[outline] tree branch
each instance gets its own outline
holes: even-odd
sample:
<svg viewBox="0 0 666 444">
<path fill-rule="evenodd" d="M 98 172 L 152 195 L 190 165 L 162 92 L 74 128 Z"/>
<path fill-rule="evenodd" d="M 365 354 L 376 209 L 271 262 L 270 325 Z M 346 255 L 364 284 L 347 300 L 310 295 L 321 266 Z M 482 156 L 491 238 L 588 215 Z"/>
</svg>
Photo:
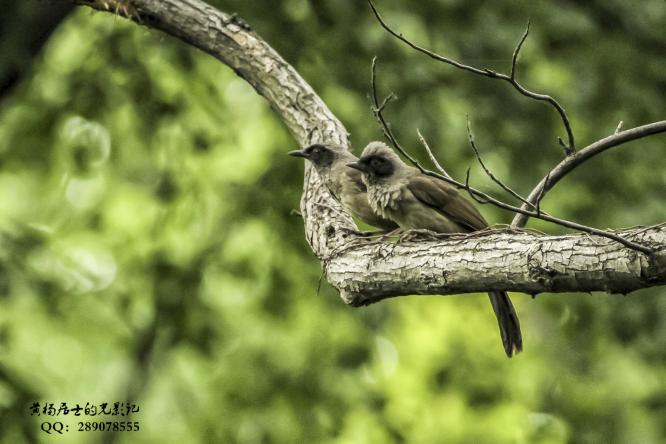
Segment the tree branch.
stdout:
<svg viewBox="0 0 666 444">
<path fill-rule="evenodd" d="M 375 16 L 380 24 L 387 32 L 413 49 L 424 54 L 437 61 L 448 64 L 457 68 L 474 74 L 499 80 L 505 81 L 514 87 L 520 94 L 538 101 L 543 101 L 549 104 L 556 110 L 560 117 L 567 133 L 568 143 L 566 145 L 559 139 L 564 148 L 567 155 L 572 155 L 575 151 L 575 145 L 573 133 L 570 123 L 565 110 L 554 98 L 548 95 L 536 93 L 527 89 L 518 82 L 515 78 L 515 68 L 519 52 L 529 32 L 529 22 L 521 39 L 513 52 L 511 74 L 509 75 L 497 72 L 487 68 L 479 68 L 467 65 L 447 57 L 438 54 L 414 43 L 409 40 L 401 34 L 393 30 L 384 20 L 376 8 L 372 0 L 367 0 Z"/>
<path fill-rule="evenodd" d="M 498 73 L 489 69 L 478 68 L 461 63 L 433 52 L 414 43 L 392 29 L 380 15 L 372 0 L 367 0 L 376 18 L 383 28 L 393 36 L 414 49 L 436 60 L 475 74 L 506 81 L 522 94 L 533 99 L 545 101 L 552 105 L 560 115 L 568 137 L 568 145 L 558 137 L 559 143 L 565 150 L 567 157 L 543 178 L 526 199 L 519 195 L 495 178 L 483 164 L 472 139 L 470 141 L 480 163 L 487 174 L 506 191 L 524 202 L 518 211 L 505 204 L 487 196 L 470 187 L 467 182 L 463 187 L 476 197 L 481 197 L 489 203 L 516 213 L 511 225 L 515 227 L 524 227 L 530 217 L 536 217 L 574 229 L 573 223 L 541 214 L 540 203 L 545 194 L 549 190 L 564 176 L 588 159 L 601 152 L 629 141 L 666 131 L 666 121 L 657 122 L 621 132 L 621 121 L 613 135 L 589 145 L 580 152 L 576 153 L 573 134 L 569 120 L 563 107 L 554 99 L 547 95 L 534 93 L 526 89 L 515 80 L 516 66 L 519 53 L 529 33 L 530 23 L 527 24 L 526 29 L 513 52 L 511 70 L 509 75 Z M 635 249 L 647 253 L 649 251 L 631 242 L 624 242 L 618 237 L 607 236 Z M 576 224 L 579 230 L 604 236 L 603 231 Z M 434 173 L 427 172 L 400 147 L 399 151 L 426 174 L 438 176 Z M 440 178 L 458 186 L 462 186 L 447 174 Z M 373 62 L 373 90 L 374 88 L 374 60 Z M 529 209 L 537 209 L 530 215 Z M 394 143 L 397 149 L 399 144 Z"/>
<path fill-rule="evenodd" d="M 266 99 L 300 145 L 305 146 L 314 143 L 333 143 L 341 145 L 347 145 L 347 131 L 305 80 L 272 48 L 239 17 L 222 12 L 200 0 L 124 0 L 123 4 L 131 19 L 142 25 L 163 31 L 211 55 L 226 64 Z M 306 237 L 316 255 L 320 258 L 326 257 L 337 247 L 336 240 L 344 230 L 332 230 L 328 227 L 344 228 L 348 230 L 355 230 L 356 226 L 337 201 L 333 199 L 312 168 L 306 162 L 303 195 L 300 208 L 305 224 Z M 85 3 L 97 9 L 124 12 L 113 0 L 95 0 Z"/>
<path fill-rule="evenodd" d="M 371 69 L 371 86 L 374 105 L 372 110 L 380 126 L 384 135 L 395 148 L 416 167 L 422 172 L 428 171 L 402 147 L 392 132 L 390 126 L 383 115 L 383 111 L 390 100 L 395 98 L 395 94 L 391 93 L 383 100 L 381 104 L 379 103 L 376 85 L 376 72 L 377 58 L 376 56 L 372 58 Z"/>
<path fill-rule="evenodd" d="M 306 238 L 315 254 L 323 263 L 328 281 L 338 289 L 346 302 L 353 305 L 362 305 L 388 297 L 409 294 L 446 294 L 496 290 L 513 290 L 534 293 L 545 291 L 595 291 L 628 292 L 637 289 L 666 283 L 666 230 L 663 226 L 631 230 L 616 234 L 661 252 L 648 257 L 602 237 L 577 234 L 565 236 L 545 236 L 523 231 L 486 231 L 465 235 L 436 236 L 417 242 L 388 243 L 357 236 L 355 225 L 323 186 L 314 171 L 306 165 L 303 195 L 300 208 L 304 221 Z M 298 73 L 239 18 L 219 11 L 198 0 L 124 0 L 124 8 L 111 8 L 146 26 L 164 31 L 214 56 L 229 66 L 264 96 L 300 144 L 324 142 L 346 143 L 346 130 Z M 109 4 L 118 6 L 117 0 L 85 2 L 100 9 Z M 382 106 L 375 95 L 375 109 Z"/>
<path fill-rule="evenodd" d="M 529 33 L 530 21 L 528 20 L 525 31 L 522 36 L 513 53 L 512 58 L 512 62 L 510 74 L 510 78 L 515 80 L 516 66 L 519 53 Z"/>
<path fill-rule="evenodd" d="M 655 134 L 666 132 L 666 120 L 648 124 L 627 130 L 614 133 L 614 134 L 591 144 L 574 154 L 564 159 L 547 174 L 528 195 L 527 200 L 531 205 L 539 205 L 545 194 L 558 182 L 577 167 L 591 158 L 611 148 L 617 147 L 634 140 L 637 140 Z M 511 223 L 512 227 L 524 227 L 531 216 L 523 212 L 518 212 Z M 523 204 L 520 209 L 529 209 L 528 204 Z"/>
<path fill-rule="evenodd" d="M 528 205 L 529 209 L 537 209 L 536 205 L 531 204 L 529 201 L 500 180 L 485 164 L 479 152 L 475 142 L 474 136 L 471 130 L 471 125 L 468 116 L 467 121 L 467 130 L 468 140 L 478 162 L 488 177 L 500 187 L 515 198 Z"/>
<path fill-rule="evenodd" d="M 448 172 L 441 166 L 436 157 L 431 150 L 429 145 L 421 133 L 419 129 L 417 129 L 417 134 L 420 141 L 424 147 L 431 161 L 438 171 L 445 177 L 452 178 Z"/>
<path fill-rule="evenodd" d="M 330 283 L 340 290 L 343 298 L 350 305 L 366 305 L 389 297 L 413 294 L 437 294 L 441 295 L 498 290 L 518 291 L 534 295 L 543 292 L 573 292 L 604 291 L 611 293 L 626 293 L 649 286 L 666 284 L 666 227 L 662 226 L 625 231 L 618 234 L 656 249 L 661 249 L 662 253 L 652 259 L 604 238 L 582 234 L 563 236 L 545 236 L 531 232 L 489 230 L 466 235 L 448 235 L 432 241 L 406 242 L 388 246 L 383 242 L 360 241 L 353 247 L 328 261 L 327 270 Z"/>
<path fill-rule="evenodd" d="M 610 231 L 601 230 L 571 221 L 552 216 L 541 211 L 540 206 L 525 202 L 522 207 L 517 207 L 495 198 L 469 185 L 469 168 L 467 171 L 465 183 L 460 182 L 447 175 L 437 173 L 425 168 L 404 149 L 397 140 L 383 115 L 383 111 L 387 102 L 386 100 L 379 106 L 378 101 L 378 95 L 376 89 L 376 57 L 372 59 L 371 76 L 371 85 L 375 106 L 373 110 L 383 132 L 391 144 L 418 169 L 424 174 L 447 182 L 467 191 L 472 198 L 482 204 L 488 204 L 529 217 L 538 218 L 562 226 L 587 233 L 609 238 L 618 242 L 630 248 L 648 255 L 652 255 L 655 251 L 648 247 L 627 239 Z M 469 140 L 478 157 L 473 137 L 469 137 Z M 481 163 L 492 178 L 497 179 Z M 498 181 L 499 186 L 508 188 L 502 183 Z M 509 192 L 517 194 L 521 200 L 526 201 L 512 190 Z M 536 210 L 529 210 L 530 206 Z"/>
</svg>

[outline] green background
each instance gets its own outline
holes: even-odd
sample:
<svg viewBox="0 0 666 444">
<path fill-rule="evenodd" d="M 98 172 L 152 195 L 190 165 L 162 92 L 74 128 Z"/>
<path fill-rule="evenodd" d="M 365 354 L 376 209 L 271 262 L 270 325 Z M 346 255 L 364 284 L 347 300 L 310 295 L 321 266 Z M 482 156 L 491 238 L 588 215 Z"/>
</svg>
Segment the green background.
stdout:
<svg viewBox="0 0 666 444">
<path fill-rule="evenodd" d="M 0 103 L 0 443 L 42 442 L 197 443 L 666 443 L 666 300 L 663 287 L 640 291 L 627 296 L 606 294 L 512 295 L 523 325 L 525 352 L 509 361 L 504 355 L 486 295 L 398 298 L 360 309 L 348 308 L 325 280 L 317 292 L 321 268 L 304 240 L 302 220 L 296 215 L 302 186 L 302 163 L 285 155 L 297 145 L 263 99 L 224 65 L 170 37 L 109 15 L 79 7 L 60 25 L 16 87 Z M 482 155 L 495 173 L 524 194 L 564 155 L 555 138 L 564 135 L 558 116 L 549 107 L 522 97 L 506 84 L 462 72 L 407 49 L 381 30 L 364 1 L 339 0 L 239 1 L 211 2 L 227 12 L 237 12 L 302 74 L 348 128 L 355 150 L 382 136 L 369 108 L 370 60 L 377 55 L 379 90 L 398 94 L 386 113 L 402 143 L 419 158 L 427 160 L 415 134 L 420 128 L 449 172 L 460 178 L 470 165 L 472 184 L 499 193 L 477 166 L 466 140 L 465 125 L 468 114 Z M 386 19 L 413 41 L 467 63 L 506 72 L 528 17 L 533 27 L 519 59 L 518 77 L 529 89 L 552 94 L 568 109 L 579 147 L 613 133 L 621 119 L 625 128 L 664 119 L 666 93 L 666 4 L 662 1 L 399 1 L 378 4 Z M 546 197 L 543 208 L 554 214 L 604 229 L 653 224 L 666 220 L 664 136 L 654 136 L 604 154 L 581 167 Z M 65 438 L 39 432 L 41 418 L 29 416 L 31 402 L 99 403 L 128 400 L 138 403 L 141 432 L 76 432 L 75 417 L 61 417 L 71 428 Z M 0 54 L 0 69 L 28 57 L 5 35 Z M 513 215 L 485 206 L 484 215 L 495 223 L 509 223 Z M 551 233 L 565 232 L 558 227 L 532 221 L 529 226 Z M 34 8 L 49 10 L 50 2 L 26 2 Z M 16 26 L 17 36 L 33 30 Z"/>
</svg>

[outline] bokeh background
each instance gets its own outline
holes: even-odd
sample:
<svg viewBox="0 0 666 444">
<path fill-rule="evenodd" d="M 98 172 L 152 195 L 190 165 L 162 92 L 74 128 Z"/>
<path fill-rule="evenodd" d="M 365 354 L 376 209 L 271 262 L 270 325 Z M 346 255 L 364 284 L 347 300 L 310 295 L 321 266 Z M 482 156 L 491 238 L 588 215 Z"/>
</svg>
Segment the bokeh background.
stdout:
<svg viewBox="0 0 666 444">
<path fill-rule="evenodd" d="M 348 308 L 325 282 L 317 292 L 321 269 L 304 240 L 302 220 L 296 215 L 302 184 L 302 163 L 284 154 L 296 144 L 262 98 L 224 65 L 170 37 L 112 16 L 54 1 L 2 2 L 0 40 L 0 442 L 145 443 L 666 443 L 666 289 L 657 287 L 628 295 L 582 294 L 513 295 L 524 332 L 525 352 L 508 361 L 501 348 L 495 320 L 485 295 L 402 297 L 361 309 Z M 386 111 L 394 130 L 412 153 L 427 161 L 415 133 L 419 127 L 449 171 L 459 177 L 472 165 L 472 182 L 483 189 L 498 192 L 478 168 L 466 140 L 465 123 L 468 114 L 482 155 L 496 174 L 524 194 L 563 156 L 555 138 L 564 132 L 553 110 L 519 95 L 507 85 L 461 72 L 405 48 L 381 29 L 363 0 L 216 1 L 210 2 L 228 12 L 236 12 L 300 71 L 348 128 L 355 148 L 382 136 L 369 109 L 370 59 L 378 55 L 378 83 L 383 94 L 393 90 L 400 98 Z M 470 64 L 504 71 L 529 18 L 533 27 L 519 60 L 518 77 L 529 88 L 554 95 L 568 109 L 579 147 L 612 133 L 622 120 L 626 129 L 666 117 L 666 4 L 662 0 L 531 1 L 382 1 L 378 5 L 388 22 L 420 44 Z M 655 136 L 606 153 L 578 169 L 547 196 L 543 207 L 554 214 L 603 228 L 654 224 L 666 220 L 665 136 Z M 28 409 L 33 401 L 79 403 L 127 400 L 139 403 L 141 432 L 107 434 L 70 431 L 65 438 L 45 435 Z M 513 215 L 484 206 L 488 220 L 507 224 Z M 532 221 L 529 226 L 550 233 L 564 232 L 560 228 Z M 74 418 L 63 418 L 75 430 Z"/>
</svg>

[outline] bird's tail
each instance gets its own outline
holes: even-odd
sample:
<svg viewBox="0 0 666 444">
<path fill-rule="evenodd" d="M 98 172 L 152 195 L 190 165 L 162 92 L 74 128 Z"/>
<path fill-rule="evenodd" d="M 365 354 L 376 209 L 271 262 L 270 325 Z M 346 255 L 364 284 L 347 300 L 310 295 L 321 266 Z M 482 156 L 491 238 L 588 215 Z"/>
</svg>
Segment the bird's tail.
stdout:
<svg viewBox="0 0 666 444">
<path fill-rule="evenodd" d="M 507 293 L 503 291 L 495 291 L 488 293 L 493 309 L 497 318 L 503 344 L 506 353 L 509 358 L 513 356 L 514 350 L 517 353 L 522 351 L 522 337 L 519 320 L 515 310 Z"/>
</svg>

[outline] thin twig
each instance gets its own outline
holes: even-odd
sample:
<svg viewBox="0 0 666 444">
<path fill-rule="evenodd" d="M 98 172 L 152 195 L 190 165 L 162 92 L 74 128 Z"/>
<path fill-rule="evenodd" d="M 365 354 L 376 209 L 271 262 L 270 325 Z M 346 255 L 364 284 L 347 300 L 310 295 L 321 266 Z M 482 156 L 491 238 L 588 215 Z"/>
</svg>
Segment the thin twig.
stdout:
<svg viewBox="0 0 666 444">
<path fill-rule="evenodd" d="M 483 200 L 477 195 L 480 193 L 476 193 L 474 189 L 470 187 L 469 183 L 470 175 L 470 168 L 468 167 L 466 171 L 464 187 L 468 193 L 473 199 L 481 204 L 485 204 L 489 203 L 489 199 Z"/>
<path fill-rule="evenodd" d="M 510 77 L 513 80 L 515 80 L 515 76 L 517 60 L 520 50 L 528 35 L 530 26 L 530 21 L 528 20 L 525 31 L 515 49 L 513 53 Z"/>
<path fill-rule="evenodd" d="M 429 145 L 417 127 L 417 134 L 420 141 L 424 147 L 431 161 L 440 173 L 445 176 L 451 178 L 447 171 L 443 168 L 434 155 L 429 146 Z"/>
<path fill-rule="evenodd" d="M 628 142 L 640 139 L 644 137 L 666 132 L 666 119 L 626 130 L 597 141 L 580 150 L 575 154 L 564 159 L 549 172 L 534 188 L 526 199 L 532 204 L 538 204 L 547 192 L 564 177 L 580 165 L 591 158 L 611 148 L 622 145 Z M 515 216 L 512 222 L 512 226 L 519 227 L 524 227 L 530 216 L 522 213 Z M 521 208 L 524 209 L 530 209 L 525 203 Z"/>
<path fill-rule="evenodd" d="M 499 186 L 508 193 L 525 204 L 530 205 L 531 209 L 536 209 L 536 206 L 532 204 L 525 198 L 511 188 L 494 175 L 490 169 L 486 166 L 479 152 L 475 142 L 474 136 L 471 130 L 471 126 L 469 116 L 467 116 L 467 133 L 469 142 L 472 149 L 480 165 L 488 177 Z"/>
<path fill-rule="evenodd" d="M 415 159 L 409 155 L 396 139 L 382 113 L 383 109 L 380 109 L 376 87 L 376 57 L 372 60 L 371 75 L 371 84 L 374 101 L 373 111 L 386 137 L 397 150 L 425 175 L 443 180 L 461 189 L 465 189 L 473 199 L 482 204 L 491 204 L 500 208 L 520 214 L 524 216 L 536 218 L 569 228 L 609 238 L 637 251 L 651 256 L 654 250 L 609 232 L 552 216 L 539 211 L 531 211 L 525 202 L 522 207 L 517 207 L 499 200 L 483 192 L 471 187 L 469 183 L 469 169 L 466 178 L 466 183 L 462 183 L 452 178 L 425 168 Z M 581 151 L 572 157 L 577 157 L 583 152 Z M 554 182 L 546 180 L 550 185 Z M 528 197 L 528 201 L 535 203 Z"/>
<path fill-rule="evenodd" d="M 527 211 L 500 201 L 492 197 L 469 186 L 469 169 L 465 184 L 460 184 L 453 180 L 448 180 L 442 176 L 435 173 L 427 174 L 433 177 L 437 177 L 467 190 L 470 196 L 479 203 L 484 204 L 490 203 L 501 208 L 535 218 L 547 221 L 552 223 L 583 232 L 596 235 L 614 240 L 630 248 L 643 253 L 649 256 L 657 251 L 640 244 L 631 241 L 623 237 L 610 232 L 580 224 L 564 219 L 559 218 L 540 212 Z"/>
<path fill-rule="evenodd" d="M 376 64 L 377 59 L 376 55 L 372 60 L 371 71 L 371 85 L 374 104 L 373 108 L 373 112 L 380 125 L 383 133 L 392 145 L 406 158 L 422 172 L 427 170 L 421 166 L 419 162 L 410 155 L 399 143 L 393 134 L 388 123 L 386 121 L 382 113 L 384 108 L 388 102 L 389 97 L 394 97 L 396 96 L 392 93 L 388 95 L 381 104 L 379 103 L 376 85 Z"/>
<path fill-rule="evenodd" d="M 624 122 L 621 120 L 618 124 L 615 131 L 614 130 L 614 134 L 618 134 L 620 132 Z"/>
<path fill-rule="evenodd" d="M 398 99 L 397 98 L 397 96 L 392 92 L 390 92 L 384 99 L 381 104 L 377 107 L 377 112 L 381 113 L 388 103 L 392 100 Z"/>
<path fill-rule="evenodd" d="M 367 0 L 375 16 L 383 28 L 393 36 L 401 41 L 413 49 L 441 62 L 478 75 L 505 81 L 510 84 L 521 94 L 532 99 L 549 103 L 559 114 L 566 132 L 568 140 L 568 144 L 564 144 L 567 155 L 572 155 L 575 151 L 575 145 L 573 133 L 570 123 L 565 110 L 554 98 L 548 95 L 536 93 L 527 89 L 518 82 L 514 77 L 486 68 L 483 69 L 471 66 L 443 56 L 418 45 L 412 42 L 399 33 L 393 30 L 383 19 L 376 8 L 372 0 Z M 522 45 L 522 41 L 516 48 L 514 54 L 517 59 L 518 51 Z M 527 36 L 527 30 L 524 34 L 525 39 Z"/>
<path fill-rule="evenodd" d="M 540 206 L 543 195 L 549 182 L 550 175 L 550 171 L 545 179 L 544 184 L 547 186 L 542 187 L 539 191 L 539 193 L 536 199 L 536 209 L 538 214 L 541 214 L 541 210 Z M 532 202 L 527 201 L 532 205 L 533 206 Z"/>
</svg>

